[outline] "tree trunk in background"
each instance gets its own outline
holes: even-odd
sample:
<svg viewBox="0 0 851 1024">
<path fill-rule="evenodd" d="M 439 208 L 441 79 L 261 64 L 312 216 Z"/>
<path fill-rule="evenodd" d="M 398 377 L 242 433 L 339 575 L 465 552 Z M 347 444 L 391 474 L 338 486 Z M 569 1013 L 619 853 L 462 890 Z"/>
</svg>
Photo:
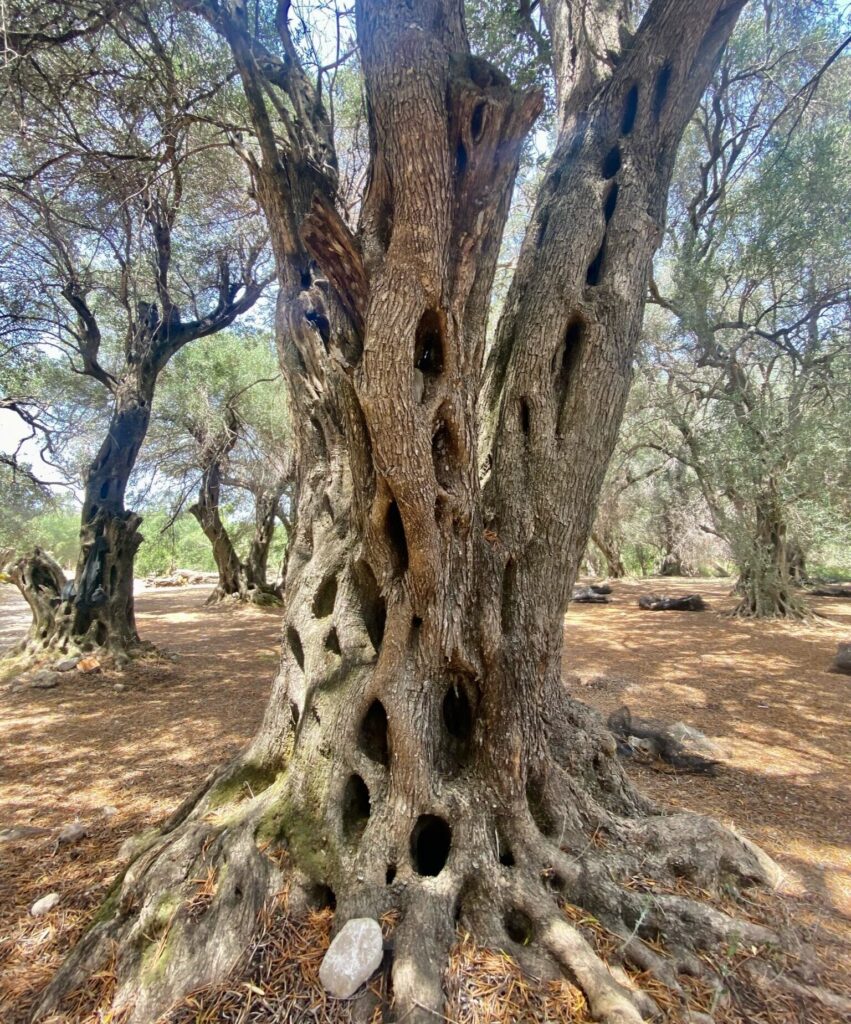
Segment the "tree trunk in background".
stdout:
<svg viewBox="0 0 851 1024">
<path fill-rule="evenodd" d="M 399 912 L 393 938 L 394 1015 L 408 1024 L 432 1024 L 443 1010 L 442 977 L 458 920 L 481 942 L 506 949 L 539 980 L 567 971 L 587 993 L 592 1016 L 609 1024 L 638 1024 L 640 999 L 621 985 L 558 908 L 558 898 L 583 907 L 619 936 L 625 957 L 676 988 L 679 968 L 702 969 L 693 951 L 721 942 L 763 943 L 770 933 L 674 893 L 682 876 L 703 889 L 768 881 L 771 865 L 753 846 L 710 820 L 684 813 L 659 814 L 626 782 L 612 736 L 562 686 L 563 618 L 627 395 L 651 260 L 659 241 L 676 145 L 742 5 L 710 0 L 654 0 L 639 34 L 627 37 L 619 5 L 601 2 L 588 22 L 572 3 L 545 5 L 557 62 L 559 133 L 496 336 L 481 400 L 486 322 L 491 286 L 521 144 L 541 106 L 538 95 L 514 90 L 498 71 L 469 55 L 460 4 L 447 0 L 357 0 L 356 15 L 370 123 L 371 167 L 357 241 L 332 208 L 333 184 L 296 150 L 282 151 L 271 138 L 261 70 L 245 23 L 216 6 L 207 14 L 231 45 L 264 156 L 254 171 L 275 247 L 280 283 L 277 332 L 299 449 L 297 523 L 288 548 L 281 664 L 261 729 L 245 752 L 201 786 L 129 868 L 113 899 L 44 995 L 44 1013 L 116 949 L 116 1005 L 133 1004 L 132 1022 L 150 1022 L 187 991 L 222 977 L 249 940 L 262 907 L 283 887 L 282 851 L 293 899 L 334 893 L 337 920 Z M 195 880 L 213 869 L 219 882 L 200 918 L 189 907 Z M 633 882 L 638 876 L 660 882 L 651 901 Z M 593 54 L 618 51 L 624 38 L 630 42 L 612 68 Z M 664 936 L 670 961 L 643 941 Z M 354 1011 L 369 1020 L 368 994 Z M 312 278 L 314 260 L 332 288 Z"/>
<path fill-rule="evenodd" d="M 37 647 L 56 631 L 56 619 L 63 602 L 63 592 L 68 584 L 61 566 L 47 553 L 37 546 L 30 555 L 13 559 L 3 566 L 3 574 L 16 585 L 29 605 L 33 618 L 26 637 L 4 654 L 13 654 Z M 7 551 L 3 555 L 8 555 L 13 552 Z"/>
<path fill-rule="evenodd" d="M 80 551 L 72 587 L 65 588 L 56 605 L 51 624 L 33 624 L 26 649 L 28 653 L 87 651 L 100 647 L 121 659 L 140 643 L 135 623 L 133 589 L 135 554 L 143 539 L 138 531 L 142 518 L 124 507 L 127 484 L 147 431 L 156 375 L 141 368 L 116 386 L 113 410 L 107 434 L 86 475 L 80 534 Z M 32 607 L 34 595 L 26 590 L 37 569 L 37 556 L 29 568 L 22 571 L 20 589 Z"/>
<path fill-rule="evenodd" d="M 617 539 L 612 535 L 601 530 L 591 534 L 591 540 L 603 556 L 606 566 L 606 575 L 612 578 L 623 578 L 626 574 L 620 551 L 620 546 Z"/>
<path fill-rule="evenodd" d="M 796 550 L 788 543 L 786 524 L 777 500 L 776 488 L 771 485 L 766 492 L 758 496 L 755 506 L 755 519 L 753 537 L 737 537 L 732 545 L 740 570 L 736 589 L 742 597 L 735 613 L 743 617 L 760 617 L 801 618 L 806 610 L 794 572 Z"/>
<path fill-rule="evenodd" d="M 278 508 L 282 493 L 281 489 L 268 492 L 259 491 L 254 494 L 255 506 L 255 528 L 245 566 L 245 574 L 248 584 L 262 590 L 270 589 L 267 579 L 269 549 L 273 538 Z"/>
</svg>

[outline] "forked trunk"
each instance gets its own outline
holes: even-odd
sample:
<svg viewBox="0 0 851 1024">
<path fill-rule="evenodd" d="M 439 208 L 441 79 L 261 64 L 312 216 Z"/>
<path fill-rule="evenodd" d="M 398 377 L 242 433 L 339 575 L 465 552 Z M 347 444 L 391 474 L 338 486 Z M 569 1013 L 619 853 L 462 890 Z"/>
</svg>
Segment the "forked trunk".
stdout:
<svg viewBox="0 0 851 1024">
<path fill-rule="evenodd" d="M 399 912 L 393 938 L 393 1020 L 432 1024 L 443 1010 L 442 976 L 458 919 L 483 943 L 507 948 L 539 980 L 566 970 L 586 992 L 593 1017 L 611 1024 L 638 1024 L 649 1001 L 621 985 L 559 909 L 559 899 L 585 907 L 619 937 L 621 955 L 680 991 L 677 971 L 701 969 L 693 950 L 720 942 L 763 943 L 774 935 L 671 892 L 684 876 L 700 888 L 768 881 L 772 866 L 752 845 L 703 817 L 657 813 L 626 783 L 613 738 L 561 684 L 563 618 L 626 397 L 649 267 L 658 240 L 675 147 L 741 4 L 657 1 L 611 77 L 584 65 L 577 70 L 578 108 L 560 96 L 564 120 L 490 358 L 485 393 L 479 401 L 490 290 L 521 143 L 541 105 L 538 95 L 518 93 L 494 68 L 468 55 L 459 3 L 359 0 L 356 11 L 369 114 L 372 164 L 357 242 L 332 208 L 331 185 L 272 142 L 259 67 L 245 25 L 218 6 L 210 17 L 231 44 L 264 152 L 257 194 L 267 213 L 279 268 L 278 340 L 297 433 L 299 467 L 296 527 L 288 549 L 281 664 L 260 732 L 237 761 L 212 776 L 132 862 L 106 908 L 43 996 L 42 1014 L 116 950 L 116 1005 L 132 1004 L 131 1022 L 149 1022 L 188 990 L 223 977 L 249 941 L 261 909 L 288 880 L 293 899 L 335 899 L 337 920 Z M 548 5 L 555 50 L 569 63 L 565 5 Z M 649 898 L 633 882 L 639 877 L 663 883 Z M 669 959 L 643 941 L 665 935 Z M 203 902 L 196 900 L 198 878 L 214 880 Z M 352 1010 L 369 1020 L 369 993 Z M 314 282 L 314 260 L 331 286 Z"/>
</svg>

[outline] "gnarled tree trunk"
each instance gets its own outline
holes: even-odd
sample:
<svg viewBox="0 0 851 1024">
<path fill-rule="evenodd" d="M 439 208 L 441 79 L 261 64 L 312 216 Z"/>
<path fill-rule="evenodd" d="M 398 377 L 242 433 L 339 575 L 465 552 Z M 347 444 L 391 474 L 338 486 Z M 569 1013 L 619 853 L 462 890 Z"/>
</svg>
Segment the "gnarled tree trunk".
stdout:
<svg viewBox="0 0 851 1024">
<path fill-rule="evenodd" d="M 734 613 L 743 617 L 762 617 L 800 618 L 806 614 L 806 605 L 800 593 L 800 580 L 796 573 L 796 565 L 800 549 L 788 540 L 785 520 L 777 501 L 776 490 L 770 483 L 765 493 L 758 495 L 755 505 L 753 536 L 735 538 L 732 546 L 741 570 L 735 589 L 742 597 Z"/>
<path fill-rule="evenodd" d="M 269 491 L 258 491 L 253 494 L 255 505 L 255 527 L 245 565 L 245 573 L 248 584 L 262 590 L 269 588 L 267 577 L 269 552 L 274 534 L 276 520 L 283 488 Z"/>
<path fill-rule="evenodd" d="M 234 413 L 229 409 L 227 422 L 222 433 L 207 437 L 197 431 L 203 469 L 198 500 L 189 510 L 210 542 L 219 577 L 217 585 L 207 600 L 207 604 L 212 604 L 229 598 L 259 604 L 276 603 L 279 595 L 266 579 L 268 553 L 274 531 L 274 524 L 280 492 L 267 493 L 262 490 L 253 495 L 255 502 L 255 527 L 247 561 L 242 563 L 220 514 L 220 507 L 223 467 L 238 438 Z"/>
<path fill-rule="evenodd" d="M 33 655 L 103 648 L 121 657 L 140 644 L 134 616 L 133 571 L 135 555 L 144 537 L 138 532 L 142 517 L 124 507 L 127 484 L 147 431 L 155 377 L 141 369 L 115 385 L 113 410 L 108 431 L 87 473 L 81 519 L 80 548 L 73 584 L 62 589 L 49 622 L 35 614 L 38 595 L 32 588 L 32 581 L 39 578 L 40 553 L 19 560 L 19 589 L 34 609 L 34 619 L 24 650 Z"/>
<path fill-rule="evenodd" d="M 480 941 L 509 949 L 538 979 L 565 970 L 585 989 L 593 1016 L 610 1024 L 638 1024 L 640 1000 L 621 985 L 559 910 L 558 899 L 585 907 L 622 938 L 623 955 L 677 989 L 677 970 L 699 968 L 693 950 L 719 942 L 762 943 L 772 935 L 686 897 L 658 894 L 647 900 L 629 881 L 639 875 L 671 884 L 684 875 L 703 888 L 768 881 L 771 865 L 750 844 L 702 816 L 657 813 L 628 783 L 617 761 L 615 740 L 561 684 L 563 618 L 626 397 L 650 264 L 659 237 L 677 141 L 741 7 L 714 0 L 655 0 L 635 38 L 623 36 L 614 4 L 600 3 L 589 22 L 572 3 L 547 4 L 559 85 L 560 141 L 547 173 L 493 348 L 481 403 L 486 317 L 496 259 L 522 140 L 541 106 L 538 95 L 516 91 L 495 69 L 469 55 L 460 4 L 450 1 L 359 0 L 356 13 L 369 112 L 372 162 L 357 241 L 332 209 L 333 174 L 274 144 L 263 89 L 284 82 L 294 105 L 310 87 L 291 61 L 285 77 L 238 17 L 216 7 L 208 15 L 231 44 L 264 154 L 254 172 L 275 245 L 279 274 L 278 334 L 297 433 L 299 468 L 296 528 L 288 552 L 281 665 L 261 729 L 244 753 L 196 792 L 130 866 L 110 903 L 43 996 L 42 1014 L 116 949 L 117 1005 L 130 1004 L 132 1022 L 150 1022 L 185 991 L 223 976 L 249 940 L 261 907 L 282 886 L 281 850 L 293 889 L 306 895 L 334 892 L 337 920 L 397 910 L 392 971 L 395 1019 L 430 1024 L 443 1011 L 442 974 L 459 918 Z M 216 891 L 199 916 L 190 906 L 195 880 L 212 869 Z M 321 106 L 313 109 L 310 145 L 322 140 Z M 643 940 L 664 934 L 671 957 L 663 958 Z M 330 296 L 310 278 L 314 259 L 332 286 Z M 620 52 L 614 73 L 595 54 Z"/>
</svg>

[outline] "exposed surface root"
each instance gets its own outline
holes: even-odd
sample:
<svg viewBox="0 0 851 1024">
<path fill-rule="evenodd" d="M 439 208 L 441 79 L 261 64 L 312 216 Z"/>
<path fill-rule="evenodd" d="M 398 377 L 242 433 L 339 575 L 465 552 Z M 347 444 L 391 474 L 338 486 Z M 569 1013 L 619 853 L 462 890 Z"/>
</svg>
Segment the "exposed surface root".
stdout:
<svg viewBox="0 0 851 1024">
<path fill-rule="evenodd" d="M 742 1005 L 757 1005 L 760 992 L 769 988 L 787 1006 L 818 1005 L 819 1024 L 841 1019 L 847 1004 L 821 989 L 787 952 L 788 942 L 767 926 L 728 914 L 707 903 L 720 880 L 728 890 L 768 880 L 752 848 L 713 822 L 689 815 L 656 816 L 632 822 L 606 818 L 606 834 L 573 853 L 557 838 L 544 838 L 530 818 L 519 817 L 513 830 L 504 819 L 499 824 L 513 854 L 509 862 L 457 873 L 448 867 L 436 877 L 407 877 L 401 887 L 390 877 L 385 890 L 354 884 L 334 915 L 332 891 L 292 863 L 286 841 L 263 837 L 263 824 L 281 800 L 282 777 L 238 762 L 213 776 L 177 811 L 163 833 L 138 855 L 41 1005 L 50 1022 L 89 1020 L 83 1009 L 111 1001 L 122 1022 L 163 1020 L 171 1024 L 249 1017 L 256 1022 L 295 1019 L 308 1010 L 318 1022 L 403 1020 L 417 1024 L 441 1019 L 476 1022 L 517 1019 L 518 1005 L 542 1014 L 554 999 L 566 1003 L 546 1019 L 636 1024 L 661 1010 L 669 1021 L 687 1021 L 689 1011 L 712 1013 L 716 1022 L 748 1020 L 737 1015 Z M 318 968 L 332 933 L 347 917 L 367 913 L 382 919 L 388 952 L 383 969 L 356 999 L 343 1003 L 328 999 L 318 983 Z M 455 976 L 464 962 L 501 965 L 498 980 Z M 700 887 L 672 869 L 674 850 L 681 861 L 701 861 Z M 632 836 L 632 848 L 612 841 L 619 829 Z M 488 953 L 474 945 L 466 930 L 486 946 L 506 953 Z M 642 865 L 653 878 L 636 874 Z"/>
</svg>

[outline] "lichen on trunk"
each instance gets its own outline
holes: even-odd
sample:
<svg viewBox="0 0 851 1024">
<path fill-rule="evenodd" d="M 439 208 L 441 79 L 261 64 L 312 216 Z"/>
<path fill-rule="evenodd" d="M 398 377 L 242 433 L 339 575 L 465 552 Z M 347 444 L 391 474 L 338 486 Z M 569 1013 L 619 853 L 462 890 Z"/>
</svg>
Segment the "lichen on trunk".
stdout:
<svg viewBox="0 0 851 1024">
<path fill-rule="evenodd" d="M 128 867 L 113 908 L 82 940 L 43 997 L 37 1014 L 49 1013 L 115 949 L 116 999 L 135 1024 L 147 1024 L 190 990 L 219 979 L 239 960 L 264 905 L 286 884 L 296 900 L 334 899 L 337 927 L 351 917 L 398 913 L 392 952 L 393 1015 L 409 1024 L 432 1022 L 443 1010 L 442 976 L 459 921 L 481 942 L 507 949 L 537 979 L 566 973 L 581 985 L 594 1017 L 609 1024 L 638 1022 L 649 1001 L 620 983 L 559 908 L 563 901 L 585 909 L 619 937 L 622 956 L 679 992 L 678 972 L 704 970 L 695 953 L 720 943 L 771 944 L 774 933 L 672 891 L 682 878 L 710 893 L 772 882 L 777 876 L 768 858 L 740 836 L 699 815 L 659 811 L 631 786 L 618 763 L 614 738 L 564 687 L 561 674 L 563 619 L 626 398 L 650 265 L 659 237 L 676 144 L 742 4 L 656 0 L 635 37 L 613 33 L 608 16 L 583 26 L 611 47 L 630 39 L 613 68 L 590 43 L 577 72 L 565 5 L 547 4 L 559 86 L 560 131 L 486 369 L 485 326 L 497 257 L 522 143 L 542 105 L 538 92 L 515 89 L 499 71 L 469 53 L 460 3 L 358 0 L 356 16 L 370 127 L 371 165 L 357 238 L 334 209 L 335 169 L 328 122 L 297 62 L 284 18 L 277 26 L 288 60 L 278 64 L 238 15 L 212 4 L 202 9 L 232 48 L 261 149 L 253 168 L 258 198 L 266 211 L 278 267 L 277 337 L 296 430 L 298 482 L 295 528 L 287 554 L 281 662 L 261 728 L 242 754 L 194 793 Z M 282 148 L 272 129 L 268 89 L 282 89 L 302 118 Z M 199 908 L 197 879 L 216 879 Z M 635 880 L 650 878 L 662 889 L 649 898 Z"/>
</svg>

